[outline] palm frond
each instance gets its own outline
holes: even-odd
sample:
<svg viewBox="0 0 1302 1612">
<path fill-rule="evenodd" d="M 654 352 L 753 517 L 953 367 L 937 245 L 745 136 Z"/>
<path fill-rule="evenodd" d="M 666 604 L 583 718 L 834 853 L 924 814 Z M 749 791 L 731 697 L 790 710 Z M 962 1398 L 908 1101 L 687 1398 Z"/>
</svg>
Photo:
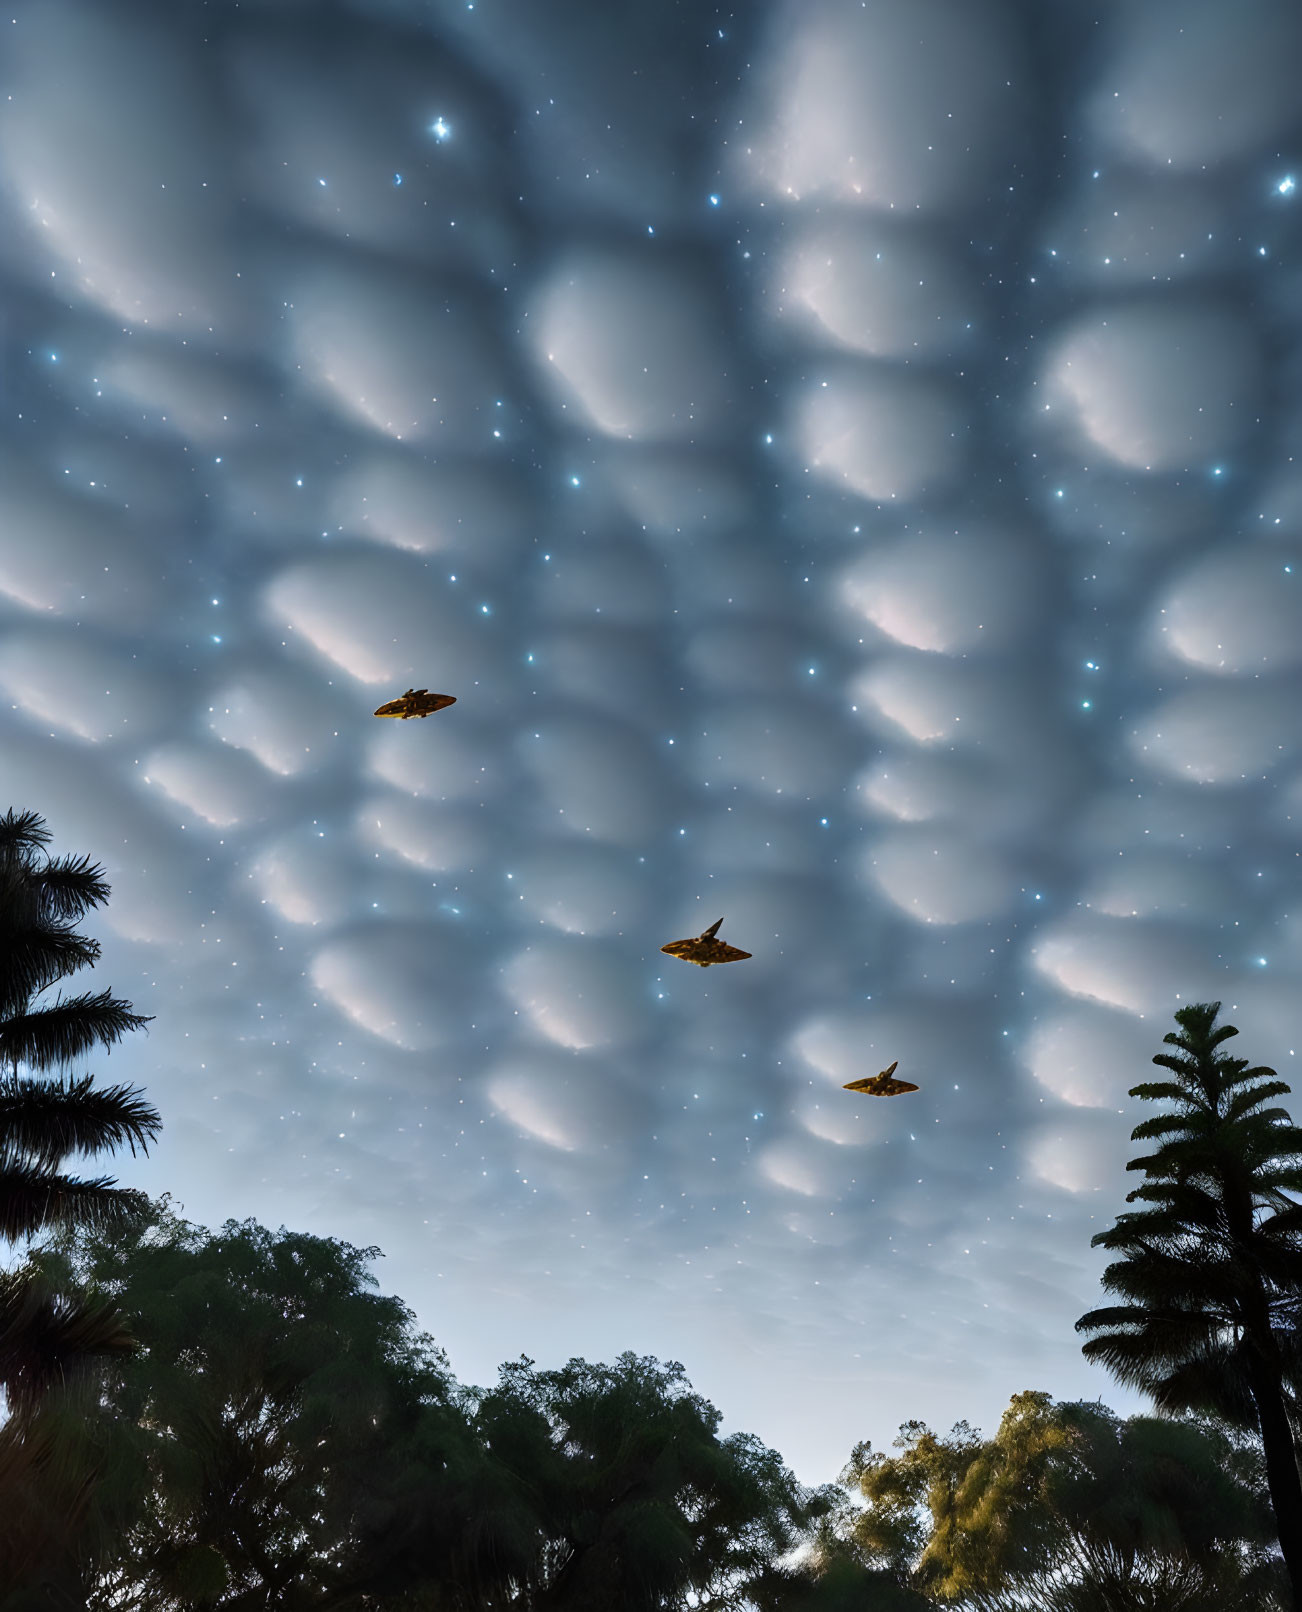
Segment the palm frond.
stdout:
<svg viewBox="0 0 1302 1612">
<path fill-rule="evenodd" d="M 133 1224 L 149 1212 L 147 1195 L 134 1189 L 120 1188 L 108 1177 L 84 1180 L 50 1172 L 32 1164 L 0 1156 L 0 1238 L 14 1242 L 52 1226 L 83 1227 L 93 1232 L 110 1231 Z"/>
<path fill-rule="evenodd" d="M 44 867 L 31 869 L 31 876 L 43 906 L 61 919 L 79 919 L 89 907 L 105 904 L 112 890 L 105 880 L 102 866 L 91 863 L 89 855 L 78 857 L 69 856 L 48 861 Z"/>
<path fill-rule="evenodd" d="M 1146 1082 L 1129 1089 L 1128 1095 L 1133 1098 L 1140 1098 L 1148 1100 L 1168 1100 L 1189 1103 L 1189 1094 L 1184 1086 L 1170 1082 Z M 1175 1067 L 1179 1067 L 1174 1060 L 1167 1060 Z"/>
<path fill-rule="evenodd" d="M 1302 1204 L 1292 1203 L 1286 1208 L 1280 1210 L 1263 1221 L 1257 1231 L 1261 1237 L 1277 1242 L 1302 1233 Z"/>
<path fill-rule="evenodd" d="M 1177 1324 L 1169 1327 L 1153 1325 L 1140 1320 L 1118 1330 L 1102 1331 L 1082 1345 L 1082 1353 L 1088 1358 L 1102 1358 L 1113 1368 L 1120 1362 L 1143 1362 L 1154 1380 L 1183 1364 L 1191 1354 L 1199 1352 L 1207 1343 L 1206 1335 L 1200 1332 L 1188 1337 L 1185 1329 Z"/>
<path fill-rule="evenodd" d="M 59 979 L 95 963 L 102 952 L 99 943 L 69 930 L 35 922 L 23 928 L 0 928 L 0 1021 L 25 1010 L 35 996 Z"/>
<path fill-rule="evenodd" d="M 53 835 L 44 826 L 44 819 L 34 811 L 19 812 L 10 807 L 0 819 L 0 859 L 6 854 L 22 854 L 33 851 L 49 842 Z"/>
<path fill-rule="evenodd" d="M 59 1000 L 50 1007 L 0 1020 L 0 1063 L 15 1067 L 22 1062 L 38 1068 L 77 1060 L 99 1040 L 108 1050 L 127 1031 L 150 1023 L 153 1017 L 129 1012 L 129 1004 L 105 991 Z"/>
<path fill-rule="evenodd" d="M 1232 1096 L 1225 1110 L 1225 1118 L 1231 1124 L 1243 1114 L 1250 1114 L 1259 1103 L 1264 1103 L 1268 1097 L 1286 1097 L 1293 1089 L 1286 1080 L 1263 1080 L 1254 1082 Z M 1271 1114 L 1281 1114 L 1286 1119 L 1292 1118 L 1286 1108 L 1272 1108 Z M 1244 1072 L 1244 1080 L 1254 1073 L 1250 1068 Z"/>
<path fill-rule="evenodd" d="M 1131 1132 L 1131 1141 L 1149 1140 L 1154 1137 L 1185 1133 L 1189 1130 L 1190 1121 L 1188 1115 L 1167 1113 L 1158 1115 L 1139 1124 Z"/>
<path fill-rule="evenodd" d="M 78 1379 L 98 1360 L 133 1353 L 140 1347 L 116 1303 L 97 1294 L 66 1294 L 55 1290 L 39 1270 L 28 1267 L 0 1273 L 0 1378 L 10 1410 L 21 1419 L 33 1414 L 53 1388 Z"/>
<path fill-rule="evenodd" d="M 0 1511 L 5 1523 L 0 1529 L 0 1584 L 9 1588 L 69 1547 L 92 1499 L 98 1476 L 93 1462 L 86 1459 L 83 1442 L 69 1426 L 66 1414 L 57 1413 L 32 1419 L 12 1417 L 0 1430 Z"/>
<path fill-rule="evenodd" d="M 141 1088 L 122 1085 L 96 1089 L 90 1074 L 80 1078 L 49 1082 L 14 1076 L 0 1078 L 0 1150 L 11 1150 L 26 1154 L 32 1162 L 53 1169 L 72 1153 L 88 1154 L 127 1145 L 134 1156 L 138 1150 L 146 1154 L 148 1142 L 156 1139 L 162 1123 L 160 1114 L 142 1098 Z"/>
<path fill-rule="evenodd" d="M 108 899 L 110 888 L 103 878 L 103 869 L 97 864 L 92 865 L 88 856 L 50 859 L 44 849 L 52 837 L 39 814 L 32 812 L 17 814 L 11 808 L 0 820 L 0 877 L 13 891 L 25 886 L 42 906 L 62 917 L 78 917 L 91 905 L 100 905 Z M 36 865 L 36 854 L 46 854 L 45 865 Z"/>
</svg>

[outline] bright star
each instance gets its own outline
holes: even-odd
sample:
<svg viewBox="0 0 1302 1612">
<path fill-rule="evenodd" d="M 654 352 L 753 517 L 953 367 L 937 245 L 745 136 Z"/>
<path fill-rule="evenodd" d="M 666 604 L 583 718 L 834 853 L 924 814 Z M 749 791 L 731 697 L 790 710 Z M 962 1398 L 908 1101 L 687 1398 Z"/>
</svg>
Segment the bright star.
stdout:
<svg viewBox="0 0 1302 1612">
<path fill-rule="evenodd" d="M 430 131 L 438 141 L 442 142 L 449 138 L 452 130 L 440 115 L 430 126 Z"/>
</svg>

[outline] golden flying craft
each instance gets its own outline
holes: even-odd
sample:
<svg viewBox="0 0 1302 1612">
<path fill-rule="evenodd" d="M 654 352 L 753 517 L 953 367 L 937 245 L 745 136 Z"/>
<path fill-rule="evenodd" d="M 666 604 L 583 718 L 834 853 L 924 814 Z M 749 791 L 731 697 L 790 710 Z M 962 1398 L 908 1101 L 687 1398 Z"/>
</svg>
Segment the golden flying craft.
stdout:
<svg viewBox="0 0 1302 1612">
<path fill-rule="evenodd" d="M 660 948 L 663 952 L 704 967 L 714 964 L 750 958 L 752 954 L 731 946 L 715 937 L 723 921 L 722 917 L 703 932 L 700 936 L 676 941 Z"/>
<path fill-rule="evenodd" d="M 915 1091 L 920 1088 L 915 1084 L 893 1078 L 893 1073 L 899 1063 L 897 1059 L 885 1070 L 875 1076 L 858 1080 L 844 1085 L 843 1089 L 875 1096 L 892 1096 Z"/>
<path fill-rule="evenodd" d="M 418 690 L 408 689 L 401 698 L 390 701 L 378 708 L 373 714 L 377 717 L 386 717 L 406 719 L 417 716 L 424 717 L 456 702 L 454 696 L 439 694 L 431 694 L 423 688 Z"/>
</svg>

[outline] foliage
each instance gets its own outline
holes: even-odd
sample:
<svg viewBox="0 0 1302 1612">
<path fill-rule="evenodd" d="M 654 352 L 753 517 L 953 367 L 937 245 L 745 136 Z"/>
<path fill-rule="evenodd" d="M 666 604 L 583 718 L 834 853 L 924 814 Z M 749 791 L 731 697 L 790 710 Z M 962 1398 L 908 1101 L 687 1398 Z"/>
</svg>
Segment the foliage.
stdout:
<svg viewBox="0 0 1302 1612">
<path fill-rule="evenodd" d="M 681 1365 L 623 1353 L 612 1367 L 573 1360 L 559 1370 L 539 1372 L 527 1357 L 501 1368 L 499 1385 L 479 1398 L 476 1425 L 496 1461 L 530 1499 L 543 1545 L 517 1582 L 517 1606 L 563 1612 L 596 1612 L 616 1605 L 630 1612 L 681 1604 L 684 1594 L 703 1612 L 719 1612 L 738 1605 L 743 1586 L 777 1562 L 835 1502 L 834 1490 L 805 1491 L 774 1452 L 746 1433 L 718 1439 L 719 1411 L 690 1390 Z"/>
<path fill-rule="evenodd" d="M 843 1479 L 870 1503 L 845 1533 L 867 1562 L 882 1563 L 935 1601 L 996 1612 L 1025 1607 L 1051 1612 L 1262 1612 L 1285 1605 L 1276 1561 L 1269 1554 L 1273 1520 L 1254 1466 L 1211 1426 L 1140 1416 L 1123 1423 L 1101 1406 L 1079 1403 L 1053 1405 L 1049 1394 L 1029 1390 L 1013 1397 L 993 1440 L 983 1441 L 963 1422 L 944 1440 L 916 1421 L 902 1426 L 895 1458 L 857 1445 Z"/>
<path fill-rule="evenodd" d="M 1121 1380 L 1150 1392 L 1160 1410 L 1209 1412 L 1235 1428 L 1259 1430 L 1277 1529 L 1298 1604 L 1302 1606 L 1302 1482 L 1293 1430 L 1298 1424 L 1297 1384 L 1302 1374 L 1302 1335 L 1296 1324 L 1302 1292 L 1302 1206 L 1287 1195 L 1302 1188 L 1302 1135 L 1283 1108 L 1261 1106 L 1291 1089 L 1271 1071 L 1218 1053 L 1219 1044 L 1238 1033 L 1232 1024 L 1213 1029 L 1220 1003 L 1192 1005 L 1175 1013 L 1180 1030 L 1164 1037 L 1179 1053 L 1155 1055 L 1153 1062 L 1170 1070 L 1175 1079 L 1141 1084 L 1130 1095 L 1174 1105 L 1134 1129 L 1133 1140 L 1161 1139 L 1157 1152 L 1128 1162 L 1127 1169 L 1144 1171 L 1148 1180 L 1126 1196 L 1150 1207 L 1118 1216 L 1115 1225 L 1091 1241 L 1123 1256 L 1105 1269 L 1103 1286 L 1129 1302 L 1093 1310 L 1077 1321 L 1077 1330 L 1096 1334 L 1082 1346 L 1086 1357 L 1101 1361 Z"/>
<path fill-rule="evenodd" d="M 46 1247 L 33 1260 L 56 1281 L 89 1280 L 119 1303 L 142 1347 L 107 1380 L 97 1431 L 107 1446 L 106 1478 L 96 1493 L 90 1523 L 99 1569 L 90 1607 L 140 1608 L 348 1606 L 354 1604 L 358 1532 L 373 1513 L 372 1477 L 416 1433 L 440 1456 L 470 1437 L 444 1361 L 398 1298 L 376 1296 L 368 1265 L 378 1251 L 233 1221 L 213 1235 L 180 1219 L 163 1202 L 147 1226 L 115 1235 L 84 1232 Z"/>
<path fill-rule="evenodd" d="M 745 1434 L 718 1438 L 719 1412 L 689 1389 L 680 1366 L 624 1354 L 612 1367 L 574 1360 L 556 1371 L 540 1371 L 525 1357 L 504 1367 L 492 1390 L 462 1389 L 401 1301 L 371 1293 L 373 1249 L 230 1221 L 215 1235 L 180 1220 L 164 1202 L 146 1228 L 65 1236 L 33 1255 L 37 1267 L 52 1283 L 88 1281 L 119 1304 L 142 1348 L 107 1376 L 101 1408 L 88 1422 L 104 1471 L 86 1530 L 98 1565 L 87 1607 L 135 1612 L 366 1607 L 551 1612 L 696 1606 L 707 1612 L 739 1607 L 745 1584 L 767 1572 L 834 1503 L 835 1490 L 804 1491 L 775 1453 Z"/>
<path fill-rule="evenodd" d="M 103 1176 L 87 1180 L 63 1172 L 67 1159 L 125 1146 L 144 1151 L 162 1125 L 158 1113 L 130 1086 L 94 1087 L 91 1076 L 46 1078 L 43 1073 L 148 1022 L 106 991 L 33 1007 L 33 999 L 60 978 L 96 961 L 100 945 L 72 927 L 88 908 L 106 901 L 110 889 L 88 858 L 36 861 L 50 836 L 37 813 L 8 811 L 0 820 L 0 1239 L 18 1243 L 50 1227 L 121 1226 L 140 1214 L 145 1200 Z M 81 1411 L 97 1362 L 121 1356 L 135 1346 L 118 1310 L 100 1294 L 63 1287 L 29 1265 L 0 1271 L 0 1381 L 9 1415 L 0 1429 L 0 1584 L 13 1585 L 38 1566 L 44 1579 L 76 1580 L 70 1561 L 77 1529 L 95 1482 L 97 1454 L 85 1436 Z M 23 1063 L 42 1073 L 43 1079 L 18 1073 Z"/>
</svg>

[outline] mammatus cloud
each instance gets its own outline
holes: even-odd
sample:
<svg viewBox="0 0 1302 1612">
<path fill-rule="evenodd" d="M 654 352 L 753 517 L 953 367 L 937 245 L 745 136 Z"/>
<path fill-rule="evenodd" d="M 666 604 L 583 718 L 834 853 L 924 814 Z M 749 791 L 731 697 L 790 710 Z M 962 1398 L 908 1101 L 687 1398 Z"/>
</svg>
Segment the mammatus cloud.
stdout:
<svg viewBox="0 0 1302 1612">
<path fill-rule="evenodd" d="M 0 262 L 10 333 L 0 470 L 0 787 L 107 871 L 103 979 L 156 1019 L 125 1056 L 167 1119 L 163 1149 L 122 1176 L 154 1192 L 180 1181 L 196 1219 L 252 1214 L 386 1247 L 389 1278 L 475 1381 L 521 1350 L 602 1357 L 630 1345 L 688 1362 L 696 1385 L 818 1481 L 840 1468 L 847 1435 L 889 1438 L 901 1403 L 930 1420 L 991 1419 L 1040 1366 L 1060 1396 L 1126 1398 L 1081 1362 L 1071 1330 L 1103 1268 L 1088 1240 L 1122 1204 L 1136 1085 L 1184 1001 L 1222 1000 L 1245 1057 L 1291 1072 L 1302 935 L 1289 891 L 1302 808 L 1295 724 L 1302 480 L 1293 464 L 1298 16 L 1284 3 L 1145 5 L 1097 20 L 1070 5 L 1035 30 L 1003 3 L 779 3 L 722 23 L 619 15 L 589 0 L 469 8 L 358 0 L 323 19 L 281 3 L 204 12 L 59 0 L 15 12 L 0 127 Z M 747 960 L 706 972 L 659 951 L 720 918 Z M 426 721 L 375 723 L 375 705 L 413 685 L 457 697 Z M 893 1063 L 918 1092 L 877 1100 L 841 1088 Z M 896 1375 L 861 1366 L 889 1322 Z M 775 1370 L 809 1396 L 774 1405 Z"/>
</svg>

